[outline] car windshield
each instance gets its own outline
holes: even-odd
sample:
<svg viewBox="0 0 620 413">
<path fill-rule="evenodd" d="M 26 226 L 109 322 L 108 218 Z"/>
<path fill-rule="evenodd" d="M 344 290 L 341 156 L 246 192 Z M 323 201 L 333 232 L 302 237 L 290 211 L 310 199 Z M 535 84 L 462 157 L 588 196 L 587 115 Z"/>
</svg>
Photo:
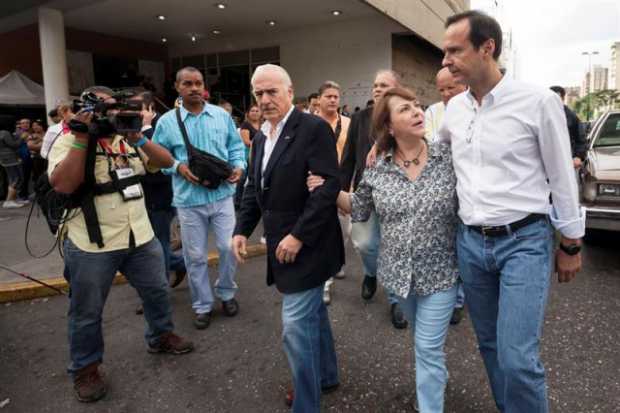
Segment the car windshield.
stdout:
<svg viewBox="0 0 620 413">
<path fill-rule="evenodd" d="M 620 146 L 620 113 L 616 113 L 608 116 L 604 123 L 601 127 L 593 147 Z"/>
</svg>

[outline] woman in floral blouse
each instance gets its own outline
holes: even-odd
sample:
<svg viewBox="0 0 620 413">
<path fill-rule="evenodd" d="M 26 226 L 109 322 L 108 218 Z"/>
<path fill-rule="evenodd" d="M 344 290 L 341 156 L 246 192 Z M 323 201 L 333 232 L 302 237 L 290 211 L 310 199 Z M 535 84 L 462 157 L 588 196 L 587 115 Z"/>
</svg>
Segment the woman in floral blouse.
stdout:
<svg viewBox="0 0 620 413">
<path fill-rule="evenodd" d="M 378 274 L 384 286 L 398 295 L 402 309 L 411 324 L 415 347 L 416 377 L 416 392 L 421 413 L 443 412 L 444 392 L 448 377 L 443 348 L 456 298 L 457 267 L 455 245 L 457 216 L 456 179 L 452 165 L 450 148 L 442 144 L 430 144 L 425 140 L 424 114 L 411 91 L 401 88 L 395 88 L 388 91 L 373 111 L 373 135 L 380 155 L 375 166 L 367 169 L 355 193 L 340 192 L 337 205 L 346 212 L 351 212 L 353 222 L 367 220 L 374 209 L 378 217 L 381 235 Z M 308 180 L 310 188 L 322 182 L 321 177 L 313 177 Z"/>
</svg>

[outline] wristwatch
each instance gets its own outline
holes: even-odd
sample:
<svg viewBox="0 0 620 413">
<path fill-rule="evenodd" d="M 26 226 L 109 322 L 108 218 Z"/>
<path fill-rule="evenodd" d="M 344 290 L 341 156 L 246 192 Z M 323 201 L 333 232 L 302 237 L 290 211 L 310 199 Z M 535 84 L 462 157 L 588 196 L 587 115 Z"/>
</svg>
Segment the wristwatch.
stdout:
<svg viewBox="0 0 620 413">
<path fill-rule="evenodd" d="M 575 244 L 565 245 L 560 242 L 559 247 L 562 251 L 568 255 L 573 256 L 578 254 L 581 250 L 581 245 L 577 244 Z"/>
</svg>

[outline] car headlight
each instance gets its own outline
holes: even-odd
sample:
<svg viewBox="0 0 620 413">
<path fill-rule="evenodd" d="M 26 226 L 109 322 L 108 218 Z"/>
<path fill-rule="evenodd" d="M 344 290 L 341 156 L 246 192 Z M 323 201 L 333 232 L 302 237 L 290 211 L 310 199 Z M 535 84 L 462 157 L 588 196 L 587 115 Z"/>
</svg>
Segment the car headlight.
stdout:
<svg viewBox="0 0 620 413">
<path fill-rule="evenodd" d="M 620 196 L 620 185 L 610 184 L 599 184 L 598 187 L 598 195 L 601 196 Z"/>
<path fill-rule="evenodd" d="M 584 200 L 585 200 L 589 202 L 594 202 L 596 198 L 597 194 L 597 186 L 595 182 L 589 181 L 585 181 L 583 185 L 583 189 L 582 192 Z"/>
</svg>

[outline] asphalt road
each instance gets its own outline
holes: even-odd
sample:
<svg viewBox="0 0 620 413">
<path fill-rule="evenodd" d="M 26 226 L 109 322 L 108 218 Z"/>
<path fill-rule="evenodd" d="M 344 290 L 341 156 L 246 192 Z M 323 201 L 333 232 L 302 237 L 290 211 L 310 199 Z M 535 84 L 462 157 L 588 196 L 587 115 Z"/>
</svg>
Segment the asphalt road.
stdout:
<svg viewBox="0 0 620 413">
<path fill-rule="evenodd" d="M 66 298 L 58 297 L 0 306 L 0 404 L 10 399 L 2 411 L 17 412 L 287 412 L 283 402 L 284 391 L 290 382 L 287 364 L 281 349 L 280 294 L 265 285 L 265 257 L 253 259 L 239 269 L 237 280 L 241 287 L 238 296 L 242 311 L 236 318 L 228 319 L 217 313 L 210 328 L 202 331 L 194 330 L 186 283 L 172 292 L 177 331 L 195 342 L 196 352 L 183 356 L 147 355 L 142 337 L 144 326 L 142 317 L 133 314 L 138 298 L 129 285 L 112 287 L 104 316 L 106 348 L 104 369 L 109 386 L 107 398 L 93 405 L 85 405 L 75 401 L 70 380 L 65 373 L 68 357 L 66 338 Z M 605 413 L 620 412 L 620 259 L 617 237 L 610 237 L 603 245 L 586 247 L 584 269 L 576 281 L 564 286 L 553 281 L 544 330 L 543 357 L 547 369 L 551 412 L 575 413 L 596 412 Z M 342 384 L 338 391 L 323 398 L 323 412 L 413 412 L 414 388 L 410 330 L 398 331 L 391 327 L 385 295 L 380 290 L 369 304 L 360 299 L 360 262 L 349 248 L 346 280 L 336 280 L 333 302 L 329 309 L 335 336 Z M 459 325 L 451 328 L 446 345 L 450 381 L 446 396 L 446 412 L 496 412 L 469 319 Z"/>
</svg>

